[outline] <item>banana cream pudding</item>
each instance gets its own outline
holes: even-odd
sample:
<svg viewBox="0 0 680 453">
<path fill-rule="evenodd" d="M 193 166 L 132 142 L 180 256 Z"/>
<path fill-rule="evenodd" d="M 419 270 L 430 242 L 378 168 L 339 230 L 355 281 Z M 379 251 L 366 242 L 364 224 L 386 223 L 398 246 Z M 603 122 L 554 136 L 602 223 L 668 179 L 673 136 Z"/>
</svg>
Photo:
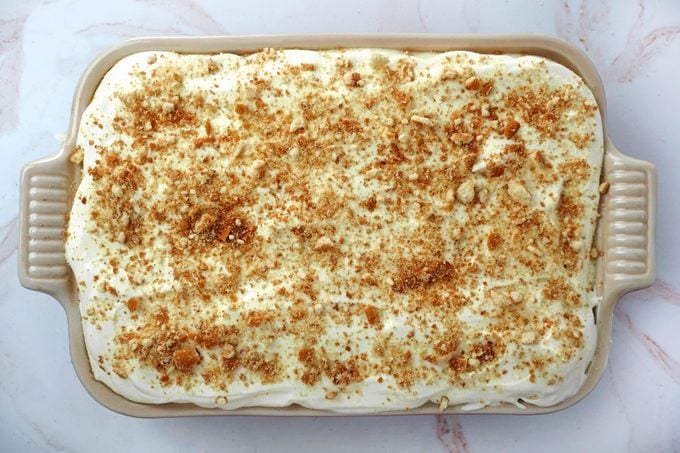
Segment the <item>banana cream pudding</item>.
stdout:
<svg viewBox="0 0 680 453">
<path fill-rule="evenodd" d="M 516 55 L 484 55 L 467 52 L 411 53 L 385 49 L 267 50 L 247 55 L 144 52 L 123 58 L 106 74 L 81 119 L 77 147 L 71 159 L 84 167 L 68 222 L 66 254 L 76 281 L 86 346 L 95 378 L 129 400 L 155 404 L 179 402 L 229 410 L 246 406 L 301 406 L 344 413 L 367 413 L 414 408 L 427 403 L 471 409 L 500 404 L 551 406 L 575 394 L 583 382 L 596 345 L 594 270 L 598 251 L 592 246 L 598 211 L 603 144 L 602 119 L 592 92 L 574 72 L 545 58 Z"/>
</svg>

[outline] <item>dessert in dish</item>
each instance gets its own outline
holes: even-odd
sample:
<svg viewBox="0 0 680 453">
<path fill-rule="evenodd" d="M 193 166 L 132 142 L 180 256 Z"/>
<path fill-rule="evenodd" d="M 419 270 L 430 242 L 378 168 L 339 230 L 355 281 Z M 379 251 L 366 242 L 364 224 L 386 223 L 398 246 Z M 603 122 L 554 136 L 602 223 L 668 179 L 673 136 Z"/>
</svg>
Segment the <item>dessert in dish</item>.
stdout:
<svg viewBox="0 0 680 453">
<path fill-rule="evenodd" d="M 282 406 L 293 404 L 339 412 L 363 413 L 414 408 L 430 401 L 440 405 L 465 404 L 468 409 L 505 403 L 551 406 L 578 392 L 596 344 L 594 266 L 597 250 L 591 248 L 597 216 L 603 144 L 601 118 L 593 95 L 578 76 L 551 60 L 529 56 L 475 54 L 470 52 L 410 53 L 381 49 L 316 50 L 268 50 L 248 55 L 188 55 L 149 51 L 124 58 L 107 73 L 82 117 L 74 161 L 82 161 L 83 173 L 69 219 L 66 255 L 75 276 L 87 349 L 95 378 L 130 400 L 148 403 L 187 402 L 207 407 Z"/>
</svg>

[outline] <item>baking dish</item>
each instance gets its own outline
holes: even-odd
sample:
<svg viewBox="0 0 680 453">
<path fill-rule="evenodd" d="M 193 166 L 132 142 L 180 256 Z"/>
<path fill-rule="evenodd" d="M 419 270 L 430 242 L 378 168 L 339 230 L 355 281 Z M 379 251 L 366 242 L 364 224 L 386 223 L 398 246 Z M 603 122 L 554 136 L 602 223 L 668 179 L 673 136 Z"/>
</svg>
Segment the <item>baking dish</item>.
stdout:
<svg viewBox="0 0 680 453">
<path fill-rule="evenodd" d="M 76 90 L 67 140 L 57 154 L 29 163 L 23 170 L 21 180 L 19 275 L 23 287 L 48 293 L 60 301 L 67 313 L 72 361 L 80 379 L 88 391 L 98 402 L 115 411 L 129 415 L 144 417 L 207 415 L 338 415 L 333 413 L 294 406 L 283 408 L 245 408 L 228 411 L 209 409 L 187 404 L 148 405 L 129 401 L 95 380 L 91 372 L 85 345 L 73 277 L 64 255 L 64 229 L 79 176 L 79 167 L 68 160 L 74 149 L 81 116 L 102 77 L 121 58 L 134 53 L 151 50 L 190 53 L 249 53 L 265 47 L 319 49 L 346 47 L 370 47 L 422 51 L 467 50 L 482 53 L 526 54 L 546 57 L 566 66 L 582 77 L 597 99 L 605 124 L 606 114 L 602 84 L 591 62 L 582 53 L 565 42 L 550 37 L 519 35 L 480 36 L 452 35 L 350 34 L 345 35 L 311 35 L 156 38 L 135 39 L 121 44 L 98 57 L 86 70 Z M 609 191 L 602 199 L 595 244 L 604 253 L 597 263 L 597 294 L 603 297 L 596 316 L 598 327 L 598 341 L 595 355 L 587 371 L 586 380 L 576 395 L 555 406 L 518 408 L 509 404 L 481 409 L 474 413 L 506 413 L 533 414 L 551 412 L 568 407 L 583 398 L 596 384 L 606 365 L 614 305 L 624 293 L 650 285 L 655 277 L 654 254 L 655 193 L 656 177 L 652 164 L 627 157 L 618 151 L 607 136 L 605 127 L 605 151 L 603 179 L 611 184 Z M 439 408 L 431 403 L 412 410 L 388 412 L 390 414 L 425 414 L 440 413 Z M 443 413 L 462 413 L 461 406 L 451 406 Z"/>
</svg>

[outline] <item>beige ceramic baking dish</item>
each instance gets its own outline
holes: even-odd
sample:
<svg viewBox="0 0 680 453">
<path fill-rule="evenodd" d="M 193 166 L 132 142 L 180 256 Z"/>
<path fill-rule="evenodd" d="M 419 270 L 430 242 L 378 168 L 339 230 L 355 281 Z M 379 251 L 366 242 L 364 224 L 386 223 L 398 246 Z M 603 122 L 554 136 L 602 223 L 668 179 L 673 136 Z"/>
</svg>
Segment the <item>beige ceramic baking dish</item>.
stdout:
<svg viewBox="0 0 680 453">
<path fill-rule="evenodd" d="M 525 35 L 501 35 L 491 36 L 457 35 L 348 34 L 344 35 L 304 35 L 150 38 L 135 39 L 114 47 L 100 56 L 87 68 L 76 90 L 67 140 L 56 154 L 29 163 L 22 171 L 20 220 L 19 279 L 24 287 L 52 295 L 64 306 L 68 320 L 71 356 L 77 374 L 92 397 L 105 406 L 117 412 L 140 417 L 163 417 L 209 415 L 334 415 L 333 413 L 294 406 L 283 408 L 244 408 L 231 411 L 203 408 L 189 404 L 150 405 L 132 402 L 113 392 L 103 384 L 94 380 L 87 357 L 72 272 L 65 261 L 64 246 L 65 223 L 79 177 L 79 168 L 67 159 L 75 147 L 81 116 L 105 73 L 121 58 L 140 51 L 161 50 L 188 53 L 249 53 L 265 47 L 319 49 L 346 47 L 373 47 L 420 51 L 468 50 L 483 53 L 510 53 L 542 56 L 563 64 L 581 76 L 593 92 L 599 104 L 605 126 L 605 150 L 603 179 L 610 183 L 609 193 L 602 200 L 596 237 L 597 247 L 605 253 L 597 262 L 597 291 L 604 298 L 596 314 L 598 329 L 598 345 L 593 361 L 587 369 L 587 377 L 578 394 L 555 406 L 544 408 L 530 406 L 523 410 L 509 404 L 481 409 L 475 413 L 535 414 L 551 412 L 565 408 L 580 400 L 594 388 L 605 368 L 608 354 L 613 310 L 616 303 L 624 293 L 649 286 L 655 278 L 654 244 L 656 175 L 653 165 L 623 155 L 606 135 L 606 110 L 603 86 L 593 65 L 585 55 L 567 43 L 550 37 Z M 389 414 L 426 414 L 439 413 L 438 407 L 431 403 L 416 409 Z M 460 406 L 451 406 L 444 413 L 462 413 Z"/>
</svg>

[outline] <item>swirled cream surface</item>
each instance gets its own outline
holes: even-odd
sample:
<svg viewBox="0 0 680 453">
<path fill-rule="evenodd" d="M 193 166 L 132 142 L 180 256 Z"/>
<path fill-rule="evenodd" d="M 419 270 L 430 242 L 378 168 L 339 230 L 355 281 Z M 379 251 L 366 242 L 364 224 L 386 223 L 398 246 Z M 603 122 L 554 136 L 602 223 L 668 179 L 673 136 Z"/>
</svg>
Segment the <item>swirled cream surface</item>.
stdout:
<svg viewBox="0 0 680 453">
<path fill-rule="evenodd" d="M 467 52 L 411 53 L 380 49 L 316 50 L 268 50 L 248 55 L 185 55 L 163 52 L 138 53 L 122 59 L 105 75 L 82 119 L 74 161 L 83 163 L 83 172 L 69 220 L 66 253 L 77 283 L 85 340 L 95 378 L 130 400 L 148 403 L 183 402 L 226 409 L 253 406 L 281 407 L 293 404 L 345 413 L 365 413 L 413 408 L 429 402 L 472 409 L 505 403 L 552 406 L 578 392 L 596 345 L 594 267 L 597 250 L 591 248 L 597 215 L 603 142 L 601 118 L 594 97 L 579 77 L 557 63 L 533 56 L 481 55 Z"/>
</svg>

